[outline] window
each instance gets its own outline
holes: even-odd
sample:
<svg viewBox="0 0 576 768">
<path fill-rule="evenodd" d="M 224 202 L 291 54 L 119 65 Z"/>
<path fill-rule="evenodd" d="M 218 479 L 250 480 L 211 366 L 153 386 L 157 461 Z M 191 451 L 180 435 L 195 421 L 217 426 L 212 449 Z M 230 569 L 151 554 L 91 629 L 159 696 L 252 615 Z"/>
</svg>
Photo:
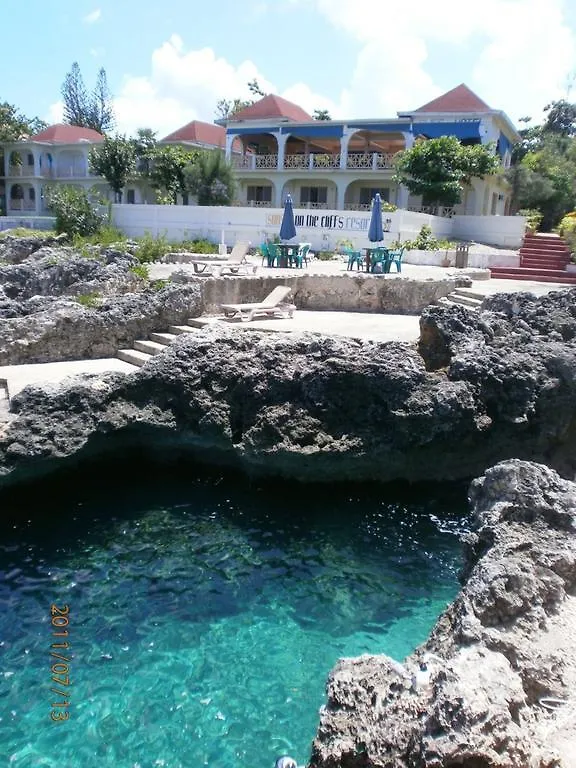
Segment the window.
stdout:
<svg viewBox="0 0 576 768">
<path fill-rule="evenodd" d="M 127 191 L 126 202 L 129 204 L 134 204 L 135 202 L 135 190 L 133 189 L 128 189 Z"/>
<path fill-rule="evenodd" d="M 389 202 L 390 192 L 389 188 L 361 188 L 360 190 L 359 203 L 362 205 L 370 205 L 376 193 L 380 193 L 382 201 Z"/>
<path fill-rule="evenodd" d="M 272 186 L 247 186 L 247 202 L 271 202 L 272 198 Z"/>
<path fill-rule="evenodd" d="M 300 204 L 304 205 L 311 203 L 327 203 L 327 187 L 306 187 L 302 186 L 300 190 Z"/>
<path fill-rule="evenodd" d="M 35 201 L 35 189 L 31 187 L 30 189 L 29 187 L 29 200 L 33 202 Z"/>
<path fill-rule="evenodd" d="M 27 162 L 28 166 L 34 166 L 34 157 L 32 153 L 28 153 L 27 158 Z"/>
<path fill-rule="evenodd" d="M 183 193 L 182 196 L 182 205 L 184 206 L 188 206 L 189 204 L 189 197 L 188 193 Z"/>
</svg>

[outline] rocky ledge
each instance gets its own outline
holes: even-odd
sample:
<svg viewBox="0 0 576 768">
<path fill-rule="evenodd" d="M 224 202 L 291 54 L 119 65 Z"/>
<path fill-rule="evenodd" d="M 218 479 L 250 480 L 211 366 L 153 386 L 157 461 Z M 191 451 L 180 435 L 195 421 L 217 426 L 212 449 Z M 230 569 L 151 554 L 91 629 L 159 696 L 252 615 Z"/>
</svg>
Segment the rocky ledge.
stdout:
<svg viewBox="0 0 576 768">
<path fill-rule="evenodd" d="M 379 343 L 307 334 L 274 334 L 224 327 L 184 335 L 134 374 L 81 377 L 61 387 L 30 387 L 12 401 L 12 419 L 0 437 L 0 483 L 7 484 L 98 453 L 122 451 L 131 445 L 164 455 L 170 450 L 185 452 L 198 459 L 240 466 L 252 474 L 279 475 L 310 481 L 357 480 L 449 480 L 474 477 L 496 462 L 511 457 L 541 461 L 573 478 L 576 467 L 576 323 L 574 290 L 540 300 L 519 301 L 507 315 L 505 305 L 476 314 L 459 308 L 432 308 L 423 314 L 420 348 L 404 343 Z"/>
<path fill-rule="evenodd" d="M 428 641 L 402 664 L 382 655 L 340 660 L 328 679 L 328 702 L 322 710 L 310 765 L 316 768 L 423 768 L 461 766 L 472 768 L 566 768 L 576 765 L 576 486 L 543 465 L 511 460 L 496 465 L 470 487 L 475 529 L 466 539 L 466 563 L 463 590 L 438 621 Z"/>
</svg>

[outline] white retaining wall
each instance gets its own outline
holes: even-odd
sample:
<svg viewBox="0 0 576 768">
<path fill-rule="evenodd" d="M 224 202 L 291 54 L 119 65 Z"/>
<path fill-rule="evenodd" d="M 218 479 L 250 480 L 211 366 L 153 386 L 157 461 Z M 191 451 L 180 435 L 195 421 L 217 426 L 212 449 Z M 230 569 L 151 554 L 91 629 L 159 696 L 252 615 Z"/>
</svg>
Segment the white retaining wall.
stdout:
<svg viewBox="0 0 576 768">
<path fill-rule="evenodd" d="M 216 243 L 223 242 L 230 246 L 238 240 L 248 240 L 255 246 L 267 239 L 272 239 L 279 231 L 284 209 L 261 208 L 142 205 L 112 205 L 113 223 L 130 236 L 139 236 L 148 232 L 154 236 L 164 235 L 171 241 L 204 238 Z M 520 246 L 525 228 L 524 217 L 472 216 L 456 216 L 450 219 L 400 209 L 390 213 L 382 213 L 385 230 L 384 245 L 396 240 L 414 239 L 424 224 L 429 225 L 436 237 L 465 239 L 516 248 Z M 370 212 L 296 209 L 294 209 L 299 242 L 311 242 L 313 250 L 333 250 L 341 239 L 350 240 L 356 249 L 370 246 L 367 236 L 370 218 Z"/>
</svg>

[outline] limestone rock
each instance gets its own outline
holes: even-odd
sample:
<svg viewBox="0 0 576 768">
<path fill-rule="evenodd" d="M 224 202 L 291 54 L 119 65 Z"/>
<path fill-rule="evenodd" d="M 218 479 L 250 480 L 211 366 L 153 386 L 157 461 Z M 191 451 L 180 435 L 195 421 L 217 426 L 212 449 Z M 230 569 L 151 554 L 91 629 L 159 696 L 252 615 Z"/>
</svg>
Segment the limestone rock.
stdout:
<svg viewBox="0 0 576 768">
<path fill-rule="evenodd" d="M 368 768 L 466 766 L 477 768 L 545 768 L 574 766 L 576 751 L 575 685 L 576 681 L 576 535 L 576 484 L 564 480 L 544 465 L 512 460 L 495 465 L 470 487 L 476 531 L 467 540 L 468 578 L 459 596 L 440 618 L 428 641 L 401 665 L 383 656 L 339 660 L 327 685 L 328 702 L 321 711 L 320 724 L 314 744 L 311 765 L 315 768 Z"/>
<path fill-rule="evenodd" d="M 55 235 L 52 231 L 42 235 L 33 235 L 26 237 L 12 235 L 8 229 L 0 239 L 0 261 L 4 261 L 12 264 L 18 264 L 43 247 L 50 246 L 60 246 L 66 243 L 67 238 L 66 234 Z"/>
</svg>

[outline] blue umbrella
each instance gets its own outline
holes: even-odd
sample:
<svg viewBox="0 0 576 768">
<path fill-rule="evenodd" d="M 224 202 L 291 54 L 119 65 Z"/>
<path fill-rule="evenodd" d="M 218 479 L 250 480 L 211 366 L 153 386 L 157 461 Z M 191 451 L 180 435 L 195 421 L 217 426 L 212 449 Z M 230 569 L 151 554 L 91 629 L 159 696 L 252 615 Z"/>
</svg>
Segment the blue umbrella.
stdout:
<svg viewBox="0 0 576 768">
<path fill-rule="evenodd" d="M 383 239 L 382 212 L 382 206 L 380 193 L 376 193 L 375 198 L 374 196 L 368 235 L 369 242 L 381 242 Z"/>
<path fill-rule="evenodd" d="M 294 220 L 293 205 L 291 196 L 288 194 L 285 201 L 284 212 L 279 235 L 281 240 L 289 240 L 295 237 L 297 233 Z"/>
</svg>

